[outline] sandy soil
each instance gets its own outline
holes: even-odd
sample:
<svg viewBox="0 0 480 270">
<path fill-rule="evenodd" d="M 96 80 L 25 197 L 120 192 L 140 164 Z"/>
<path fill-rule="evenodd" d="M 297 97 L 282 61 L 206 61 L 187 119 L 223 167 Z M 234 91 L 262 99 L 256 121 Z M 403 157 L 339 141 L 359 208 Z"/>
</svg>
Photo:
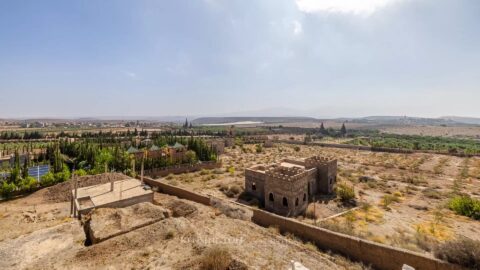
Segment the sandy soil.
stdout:
<svg viewBox="0 0 480 270">
<path fill-rule="evenodd" d="M 313 155 L 320 155 L 337 158 L 339 162 L 339 181 L 354 186 L 359 204 L 367 203 L 366 207 L 358 209 L 353 212 L 331 220 L 320 225 L 328 228 L 379 242 L 422 252 L 428 252 L 432 245 L 423 243 L 429 241 L 434 243 L 449 240 L 461 235 L 480 241 L 480 223 L 471 219 L 456 215 L 445 206 L 455 189 L 459 192 L 468 194 L 476 198 L 480 198 L 480 158 L 468 159 L 450 156 L 427 154 L 402 154 L 380 153 L 345 149 L 325 148 L 317 146 L 300 146 L 300 151 L 294 151 L 294 145 L 276 144 L 273 148 L 264 148 L 262 153 L 256 153 L 254 145 L 245 145 L 243 151 L 239 146 L 235 149 L 228 149 L 222 159 L 224 165 L 222 169 L 166 177 L 169 183 L 226 199 L 238 200 L 239 194 L 228 194 L 228 190 L 235 186 L 242 190 L 244 189 L 244 169 L 257 164 L 277 162 L 286 157 L 307 157 Z M 317 204 L 317 218 L 321 219 L 345 211 L 336 201 L 329 201 L 327 205 L 321 203 Z M 396 200 L 387 206 L 383 205 L 386 196 L 394 196 Z M 361 176 L 369 176 L 373 181 L 364 182 L 360 181 Z M 313 220 L 306 217 L 298 217 L 305 222 L 312 224 Z"/>
<path fill-rule="evenodd" d="M 53 203 L 45 199 L 43 190 L 29 196 L 16 200 L 4 202 L 0 205 L 3 212 L 0 222 L 0 269 L 180 269 L 198 269 L 205 251 L 211 247 L 219 245 L 231 254 L 235 262 L 246 265 L 251 269 L 285 269 L 291 260 L 299 261 L 311 269 L 362 269 L 361 265 L 353 263 L 342 257 L 321 252 L 314 247 L 290 236 L 286 237 L 280 234 L 274 229 L 260 227 L 249 221 L 229 218 L 218 209 L 201 205 L 159 193 L 155 193 L 155 203 L 174 212 L 181 213 L 174 217 L 170 217 L 150 225 L 107 240 L 91 246 L 85 246 L 85 234 L 79 221 L 68 218 L 69 210 L 69 202 Z M 22 213 L 35 210 L 28 218 L 34 221 L 26 221 Z M 196 211 L 186 211 L 192 208 Z"/>
</svg>

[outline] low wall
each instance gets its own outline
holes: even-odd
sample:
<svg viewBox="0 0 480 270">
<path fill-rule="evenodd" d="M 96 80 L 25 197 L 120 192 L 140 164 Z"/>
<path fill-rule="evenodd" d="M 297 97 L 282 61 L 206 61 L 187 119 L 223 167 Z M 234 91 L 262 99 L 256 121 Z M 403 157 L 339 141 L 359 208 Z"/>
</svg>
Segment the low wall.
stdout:
<svg viewBox="0 0 480 270">
<path fill-rule="evenodd" d="M 201 195 L 192 191 L 177 187 L 164 183 L 159 180 L 155 180 L 150 178 L 144 177 L 144 182 L 149 185 L 153 187 L 157 187 L 159 192 L 164 193 L 170 195 L 176 196 L 180 198 L 185 199 L 209 206 L 210 204 L 210 197 L 203 195 Z"/>
<path fill-rule="evenodd" d="M 333 251 L 372 266 L 377 269 L 388 270 L 400 270 L 404 264 L 410 265 L 417 270 L 458 270 L 463 269 L 459 266 L 455 265 L 418 253 L 377 243 L 351 236 L 334 232 L 326 229 L 299 222 L 295 220 L 276 215 L 262 210 L 242 205 L 248 208 L 253 212 L 252 221 L 257 224 L 265 227 L 274 226 L 278 227 L 283 232 L 288 232 L 308 241 L 314 242 L 321 249 Z M 153 187 L 157 187 L 160 192 L 206 205 L 211 206 L 212 198 L 208 196 L 199 194 L 195 192 L 167 184 L 159 180 L 144 177 L 144 182 Z"/>
<path fill-rule="evenodd" d="M 462 269 L 460 267 L 420 254 L 401 249 L 338 233 L 321 228 L 302 223 L 297 221 L 279 216 L 262 210 L 252 209 L 253 213 L 252 221 L 262 226 L 277 226 L 283 232 L 288 232 L 306 240 L 314 242 L 320 248 L 326 250 L 331 250 L 342 254 L 366 264 L 371 264 L 374 268 L 387 270 L 394 269 L 402 269 L 403 263 L 413 267 L 417 270 L 447 270 Z"/>
<path fill-rule="evenodd" d="M 176 174 L 192 172 L 198 171 L 204 169 L 210 169 L 221 168 L 222 164 L 223 163 L 217 162 L 201 162 L 203 163 L 191 164 L 186 164 L 175 166 L 165 168 L 161 169 L 157 169 L 145 170 L 145 175 L 148 175 L 152 177 L 162 177 L 166 176 L 170 174 Z"/>
</svg>

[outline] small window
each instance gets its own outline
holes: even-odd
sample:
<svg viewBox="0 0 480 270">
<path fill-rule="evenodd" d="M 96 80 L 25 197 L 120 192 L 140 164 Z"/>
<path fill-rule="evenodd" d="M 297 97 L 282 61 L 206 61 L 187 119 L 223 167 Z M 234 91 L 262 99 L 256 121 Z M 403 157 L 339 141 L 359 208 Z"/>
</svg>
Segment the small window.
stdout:
<svg viewBox="0 0 480 270">
<path fill-rule="evenodd" d="M 299 199 L 297 198 L 296 197 L 295 206 L 298 206 L 299 204 Z"/>
<path fill-rule="evenodd" d="M 283 197 L 283 202 L 282 200 L 283 206 L 288 207 L 288 201 L 286 197 Z"/>
<path fill-rule="evenodd" d="M 269 201 L 273 202 L 274 201 L 274 197 L 272 193 L 270 193 L 269 196 Z"/>
<path fill-rule="evenodd" d="M 306 194 L 304 192 L 303 199 L 304 203 L 305 202 L 307 198 Z"/>
<path fill-rule="evenodd" d="M 254 183 L 252 183 L 252 190 L 255 191 L 256 189 L 256 184 Z"/>
</svg>

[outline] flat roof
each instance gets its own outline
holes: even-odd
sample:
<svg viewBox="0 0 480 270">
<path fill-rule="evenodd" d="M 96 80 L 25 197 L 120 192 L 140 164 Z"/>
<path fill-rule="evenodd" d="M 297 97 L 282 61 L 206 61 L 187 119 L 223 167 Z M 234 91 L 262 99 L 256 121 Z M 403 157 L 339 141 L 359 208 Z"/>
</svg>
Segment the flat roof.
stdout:
<svg viewBox="0 0 480 270">
<path fill-rule="evenodd" d="M 305 166 L 300 165 L 287 162 L 282 162 L 281 161 L 280 166 L 290 168 L 295 167 L 305 169 Z"/>
<path fill-rule="evenodd" d="M 114 183 L 114 187 L 113 191 L 110 191 L 110 183 L 101 184 L 97 185 L 79 188 L 77 190 L 77 199 L 79 206 L 80 210 L 96 207 L 115 202 L 152 193 L 152 190 L 145 190 L 141 181 L 131 178 L 125 178 L 127 179 L 116 181 Z M 72 190 L 72 194 L 74 194 L 74 190 Z"/>
</svg>

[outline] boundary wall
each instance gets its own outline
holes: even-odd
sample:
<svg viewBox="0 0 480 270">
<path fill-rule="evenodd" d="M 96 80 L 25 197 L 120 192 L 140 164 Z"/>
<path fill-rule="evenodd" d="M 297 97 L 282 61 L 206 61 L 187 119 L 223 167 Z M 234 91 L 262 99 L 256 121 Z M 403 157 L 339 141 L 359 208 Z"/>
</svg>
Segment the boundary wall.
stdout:
<svg viewBox="0 0 480 270">
<path fill-rule="evenodd" d="M 258 209 L 243 205 L 241 205 L 253 211 L 252 222 L 264 227 L 277 227 L 283 232 L 289 232 L 307 241 L 313 242 L 320 248 L 324 250 L 330 250 L 372 266 L 376 269 L 387 270 L 400 270 L 404 264 L 410 265 L 417 270 L 459 270 L 464 268 L 422 254 L 381 244 L 351 236 L 335 232 L 322 228 L 314 226 Z M 144 182 L 153 187 L 157 187 L 160 192 L 196 202 L 205 205 L 211 205 L 211 200 L 216 198 L 199 194 L 192 191 L 170 185 L 160 181 L 144 177 Z"/>
</svg>

